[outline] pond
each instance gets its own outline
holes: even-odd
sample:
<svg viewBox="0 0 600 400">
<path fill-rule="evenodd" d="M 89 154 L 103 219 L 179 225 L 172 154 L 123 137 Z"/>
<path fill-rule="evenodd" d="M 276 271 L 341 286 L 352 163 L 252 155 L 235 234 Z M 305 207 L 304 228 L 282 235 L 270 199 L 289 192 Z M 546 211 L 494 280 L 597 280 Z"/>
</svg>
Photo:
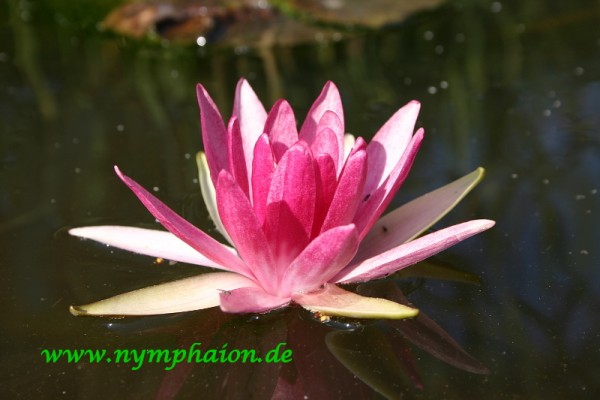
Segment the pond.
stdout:
<svg viewBox="0 0 600 400">
<path fill-rule="evenodd" d="M 120 2 L 111 0 L 82 4 L 61 0 L 42 2 L 9 0 L 0 4 L 0 278 L 4 322 L 0 325 L 1 366 L 0 391 L 4 398 L 160 398 L 485 398 L 596 398 L 600 392 L 600 260 L 598 242 L 600 235 L 600 12 L 597 1 L 520 1 L 456 0 L 415 11 L 383 29 L 330 23 L 337 33 L 288 42 L 209 38 L 192 44 L 170 42 L 160 38 L 136 39 L 97 29 L 98 23 Z M 368 295 L 403 297 L 399 288 L 427 319 L 425 331 L 409 322 L 334 318 L 330 322 L 296 306 L 262 315 L 230 315 L 217 309 L 134 318 L 73 317 L 68 308 L 145 286 L 205 273 L 211 269 L 138 255 L 67 235 L 68 228 L 92 225 L 125 225 L 161 229 L 154 219 L 113 172 L 116 165 L 197 226 L 219 239 L 201 197 L 195 156 L 203 148 L 194 86 L 199 82 L 205 86 L 225 116 L 229 116 L 237 81 L 244 76 L 268 109 L 278 98 L 287 98 L 301 121 L 327 80 L 334 81 L 341 93 L 347 130 L 368 140 L 395 111 L 414 98 L 423 104 L 416 125 L 425 129 L 425 139 L 411 170 L 390 209 L 452 181 L 482 166 L 487 176 L 434 230 L 477 218 L 496 220 L 496 226 L 433 257 L 428 264 L 448 272 L 427 275 L 425 264 L 358 289 Z M 190 349 L 194 346 L 223 355 L 229 349 L 255 349 L 260 355 L 276 349 L 273 363 L 207 362 L 202 363 L 46 361 L 43 350 Z M 316 21 L 320 30 L 330 22 Z"/>
</svg>

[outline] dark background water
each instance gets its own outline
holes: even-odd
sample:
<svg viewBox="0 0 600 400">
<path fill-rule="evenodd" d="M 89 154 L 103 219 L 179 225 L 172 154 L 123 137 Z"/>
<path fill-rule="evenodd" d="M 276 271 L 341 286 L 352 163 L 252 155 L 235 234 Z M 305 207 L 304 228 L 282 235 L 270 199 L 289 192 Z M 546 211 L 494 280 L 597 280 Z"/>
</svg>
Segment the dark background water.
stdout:
<svg viewBox="0 0 600 400">
<path fill-rule="evenodd" d="M 10 0 L 0 3 L 0 302 L 2 306 L 0 389 L 12 398 L 103 398 L 114 392 L 133 398 L 212 395 L 246 396 L 253 391 L 265 397 L 280 370 L 249 371 L 240 367 L 181 369 L 171 374 L 154 365 L 135 372 L 125 365 L 46 364 L 39 354 L 43 348 L 172 348 L 192 341 L 239 344 L 250 348 L 285 340 L 303 344 L 294 355 L 303 366 L 308 386 L 333 388 L 312 393 L 310 398 L 333 397 L 351 388 L 367 397 L 377 396 L 342 367 L 329 373 L 336 362 L 323 344 L 325 329 L 295 309 L 258 321 L 244 318 L 225 319 L 216 311 L 120 320 L 71 317 L 68 307 L 146 285 L 198 273 L 197 266 L 153 264 L 153 260 L 66 237 L 65 227 L 106 223 L 153 226 L 153 219 L 113 174 L 115 163 L 183 215 L 210 232 L 210 224 L 199 193 L 194 156 L 201 146 L 194 84 L 202 81 L 228 116 L 237 79 L 246 77 L 268 107 L 280 96 L 289 99 L 299 117 L 303 116 L 327 79 L 336 82 L 342 94 L 348 131 L 368 138 L 398 108 L 413 98 L 423 104 L 418 124 L 426 128 L 426 140 L 409 178 L 392 205 L 397 205 L 484 165 L 487 179 L 455 210 L 438 224 L 438 228 L 473 218 L 496 219 L 497 227 L 441 254 L 438 259 L 481 277 L 481 286 L 429 279 L 412 281 L 411 300 L 492 371 L 486 375 L 470 374 L 447 365 L 423 351 L 413 349 L 425 389 L 417 390 L 408 381 L 393 383 L 397 394 L 428 398 L 593 398 L 600 393 L 600 256 L 600 6 L 597 1 L 455 1 L 411 17 L 394 29 L 362 33 L 339 41 L 260 49 L 221 46 L 181 47 L 134 41 L 96 32 L 94 26 L 114 1 L 74 4 L 58 0 L 42 3 Z M 378 353 L 381 343 L 367 334 L 360 346 Z M 339 381 L 351 382 L 347 388 L 337 387 Z"/>
</svg>

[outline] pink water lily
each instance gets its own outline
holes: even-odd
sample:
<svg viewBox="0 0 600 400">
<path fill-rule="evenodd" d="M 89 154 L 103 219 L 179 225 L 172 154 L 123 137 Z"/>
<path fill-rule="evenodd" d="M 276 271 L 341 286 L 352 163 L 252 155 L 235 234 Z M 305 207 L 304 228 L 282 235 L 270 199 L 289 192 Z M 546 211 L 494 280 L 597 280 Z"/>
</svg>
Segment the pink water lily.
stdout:
<svg viewBox="0 0 600 400">
<path fill-rule="evenodd" d="M 320 314 L 366 318 L 403 318 L 415 316 L 418 310 L 384 299 L 361 296 L 337 286 L 381 278 L 420 261 L 494 225 L 492 220 L 475 220 L 419 236 L 444 215 L 478 183 L 484 173 L 481 168 L 462 178 L 400 207 L 378 220 L 405 179 L 423 139 L 423 129 L 413 132 L 420 105 L 415 100 L 397 111 L 380 129 L 370 143 L 345 133 L 342 103 L 336 86 L 329 81 L 310 109 L 298 132 L 292 107 L 284 100 L 278 100 L 268 114 L 246 80 L 241 79 L 237 86 L 232 116 L 226 126 L 217 107 L 203 86 L 196 86 L 205 153 L 199 153 L 198 161 L 201 190 L 210 215 L 219 231 L 232 247 L 222 244 L 188 222 L 115 167 L 116 173 L 167 231 L 118 226 L 81 227 L 69 230 L 71 234 L 142 254 L 215 268 L 224 272 L 213 272 L 141 289 L 87 305 L 70 307 L 75 315 L 145 315 L 188 311 L 218 306 L 227 313 L 261 313 L 295 303 Z"/>
</svg>

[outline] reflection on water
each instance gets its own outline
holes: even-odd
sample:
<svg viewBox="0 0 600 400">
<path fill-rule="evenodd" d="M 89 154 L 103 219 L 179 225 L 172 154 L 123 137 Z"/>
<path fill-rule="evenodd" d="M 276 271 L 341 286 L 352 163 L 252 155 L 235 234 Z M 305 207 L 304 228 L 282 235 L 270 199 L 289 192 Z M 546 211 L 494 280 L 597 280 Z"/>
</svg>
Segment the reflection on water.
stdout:
<svg viewBox="0 0 600 400">
<path fill-rule="evenodd" d="M 282 395 L 306 390 L 314 398 L 338 398 L 337 393 L 375 397 L 373 386 L 383 382 L 393 393 L 418 393 L 426 398 L 504 397 L 594 397 L 600 366 L 597 343 L 600 273 L 597 246 L 599 220 L 600 118 L 600 44 L 598 7 L 594 1 L 505 3 L 484 1 L 454 2 L 415 16 L 396 29 L 362 35 L 336 43 L 275 48 L 257 53 L 247 49 L 162 47 L 97 34 L 92 27 L 113 1 L 97 2 L 91 9 L 58 0 L 42 4 L 12 0 L 0 4 L 0 183 L 0 257 L 3 307 L 1 389 L 21 398 L 64 396 L 94 399 L 119 390 L 135 398 L 186 398 L 203 389 L 214 395 L 256 391 L 257 397 L 277 387 Z M 153 264 L 151 259 L 65 239 L 59 231 L 67 226 L 142 221 L 156 225 L 112 173 L 112 165 L 118 164 L 199 227 L 211 231 L 200 197 L 193 156 L 201 147 L 193 88 L 198 80 L 205 84 L 221 108 L 229 105 L 238 77 L 247 76 L 262 99 L 289 98 L 301 117 L 326 79 L 334 80 L 342 92 L 349 126 L 356 135 L 372 132 L 398 107 L 414 97 L 424 103 L 420 123 L 427 128 L 425 144 L 393 207 L 483 165 L 489 174 L 474 194 L 442 222 L 444 226 L 478 215 L 498 220 L 497 228 L 439 256 L 444 261 L 481 277 L 481 286 L 427 279 L 411 280 L 410 299 L 491 371 L 489 375 L 468 374 L 404 343 L 408 334 L 389 325 L 364 326 L 355 336 L 308 319 L 296 310 L 254 322 L 223 315 L 218 310 L 165 317 L 113 320 L 70 317 L 67 306 L 158 282 L 196 274 L 199 268 L 185 265 Z M 176 348 L 192 341 L 266 348 L 279 341 L 296 345 L 294 365 L 231 368 L 227 365 L 180 366 L 169 374 L 158 365 L 131 372 L 129 365 L 45 364 L 38 355 L 42 348 Z M 359 377 L 365 364 L 386 377 L 379 382 Z M 402 367 L 388 369 L 384 360 L 391 352 Z M 345 345 L 336 357 L 331 346 Z M 417 363 L 405 362 L 411 352 Z M 369 342 L 380 343 L 368 353 Z"/>
</svg>

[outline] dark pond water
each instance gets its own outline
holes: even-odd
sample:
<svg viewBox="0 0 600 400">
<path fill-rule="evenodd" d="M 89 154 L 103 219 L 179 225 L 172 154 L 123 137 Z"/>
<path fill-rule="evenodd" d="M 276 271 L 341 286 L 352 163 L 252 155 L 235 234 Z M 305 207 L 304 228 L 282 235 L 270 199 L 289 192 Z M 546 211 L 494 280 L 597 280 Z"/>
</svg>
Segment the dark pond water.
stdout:
<svg viewBox="0 0 600 400">
<path fill-rule="evenodd" d="M 0 3 L 0 302 L 2 306 L 0 388 L 4 398 L 272 398 L 340 398 L 344 397 L 493 398 L 597 398 L 600 392 L 600 192 L 600 9 L 596 1 L 453 1 L 431 11 L 416 14 L 394 29 L 362 34 L 339 41 L 262 49 L 217 47 L 179 47 L 136 42 L 97 32 L 94 27 L 114 2 L 74 5 L 67 1 L 34 2 L 10 0 Z M 112 172 L 116 164 L 197 225 L 211 231 L 198 186 L 194 156 L 201 146 L 194 84 L 204 83 L 228 115 L 236 81 L 245 76 L 268 106 L 280 97 L 288 98 L 301 117 L 327 80 L 333 80 L 342 91 L 348 131 L 368 137 L 399 107 L 414 98 L 423 104 L 418 124 L 426 128 L 426 140 L 407 181 L 392 205 L 396 206 L 484 165 L 488 173 L 482 184 L 436 227 L 476 218 L 496 219 L 495 228 L 442 253 L 435 259 L 481 277 L 481 285 L 431 279 L 389 279 L 404 288 L 412 302 L 490 370 L 488 375 L 463 371 L 410 344 L 396 328 L 382 322 L 366 323 L 352 333 L 343 326 L 325 326 L 297 308 L 256 318 L 226 316 L 218 310 L 132 319 L 74 318 L 67 308 L 128 290 L 197 273 L 198 266 L 156 264 L 150 259 L 67 237 L 66 227 L 97 224 L 155 226 L 153 219 Z M 39 353 L 44 349 L 172 349 L 202 342 L 204 347 L 270 349 L 285 341 L 295 351 L 292 364 L 182 364 L 172 371 L 150 362 L 136 371 L 126 364 L 46 363 Z M 423 389 L 414 384 L 418 372 Z"/>
</svg>

